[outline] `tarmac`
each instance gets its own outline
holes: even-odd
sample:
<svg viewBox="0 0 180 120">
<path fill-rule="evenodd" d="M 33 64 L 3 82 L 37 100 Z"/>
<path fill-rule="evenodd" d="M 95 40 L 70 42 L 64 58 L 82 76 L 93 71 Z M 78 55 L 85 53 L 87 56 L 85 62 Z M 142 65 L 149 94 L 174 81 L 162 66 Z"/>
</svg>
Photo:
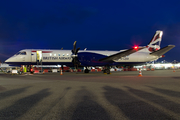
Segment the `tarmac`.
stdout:
<svg viewBox="0 0 180 120">
<path fill-rule="evenodd" d="M 149 120 L 166 120 L 180 120 L 180 70 L 172 71 L 174 70 L 156 70 L 154 71 L 142 71 L 142 76 L 138 78 L 139 72 L 137 71 L 123 71 L 113 72 L 109 75 L 98 72 L 93 72 L 86 74 L 81 72 L 75 73 L 68 72 L 61 75 L 58 73 L 51 73 L 27 75 L 16 75 L 0 73 L 0 120 L 16 120 L 14 119 L 23 120 Z"/>
</svg>

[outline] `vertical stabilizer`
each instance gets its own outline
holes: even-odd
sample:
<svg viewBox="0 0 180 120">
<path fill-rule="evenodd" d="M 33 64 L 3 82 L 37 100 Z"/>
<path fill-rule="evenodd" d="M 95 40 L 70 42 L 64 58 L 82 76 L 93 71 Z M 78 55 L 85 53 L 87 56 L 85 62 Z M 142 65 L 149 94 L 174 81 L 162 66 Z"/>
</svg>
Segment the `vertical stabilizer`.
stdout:
<svg viewBox="0 0 180 120">
<path fill-rule="evenodd" d="M 160 49 L 161 40 L 162 40 L 163 31 L 158 31 L 160 30 L 156 31 L 156 32 L 149 44 L 148 43 L 147 47 L 150 52 L 152 52 L 156 51 Z"/>
</svg>

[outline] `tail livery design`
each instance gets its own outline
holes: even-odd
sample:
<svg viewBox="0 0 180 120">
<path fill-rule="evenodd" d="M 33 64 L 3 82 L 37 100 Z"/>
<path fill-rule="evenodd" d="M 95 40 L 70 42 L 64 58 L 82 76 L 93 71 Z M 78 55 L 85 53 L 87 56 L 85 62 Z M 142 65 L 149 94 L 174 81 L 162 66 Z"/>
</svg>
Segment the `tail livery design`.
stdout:
<svg viewBox="0 0 180 120">
<path fill-rule="evenodd" d="M 150 52 L 152 52 L 156 51 L 160 49 L 160 45 L 162 38 L 163 32 L 161 31 L 156 31 L 156 32 L 149 44 L 148 43 L 147 47 Z"/>
</svg>

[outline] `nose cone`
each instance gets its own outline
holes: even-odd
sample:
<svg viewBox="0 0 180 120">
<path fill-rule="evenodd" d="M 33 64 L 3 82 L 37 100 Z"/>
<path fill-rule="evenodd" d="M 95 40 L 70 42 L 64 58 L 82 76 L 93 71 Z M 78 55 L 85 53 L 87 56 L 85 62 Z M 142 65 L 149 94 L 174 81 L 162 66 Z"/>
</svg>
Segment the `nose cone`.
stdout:
<svg viewBox="0 0 180 120">
<path fill-rule="evenodd" d="M 8 59 L 4 62 L 7 63 L 9 62 L 9 59 Z"/>
<path fill-rule="evenodd" d="M 8 58 L 5 62 L 5 63 L 9 63 L 13 62 L 13 58 L 11 57 L 12 58 Z"/>
</svg>

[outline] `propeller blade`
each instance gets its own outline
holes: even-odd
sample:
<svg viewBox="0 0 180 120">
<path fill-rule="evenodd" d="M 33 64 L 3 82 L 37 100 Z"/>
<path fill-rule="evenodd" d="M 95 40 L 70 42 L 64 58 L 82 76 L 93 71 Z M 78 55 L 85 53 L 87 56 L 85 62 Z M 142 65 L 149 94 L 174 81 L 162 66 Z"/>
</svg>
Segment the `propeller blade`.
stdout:
<svg viewBox="0 0 180 120">
<path fill-rule="evenodd" d="M 77 54 L 80 49 L 81 48 L 77 48 L 76 51 L 75 55 L 77 55 Z"/>
<path fill-rule="evenodd" d="M 74 66 L 77 68 L 75 69 L 78 69 L 78 65 Z"/>
<path fill-rule="evenodd" d="M 73 49 L 71 50 L 74 55 L 74 50 Z"/>
<path fill-rule="evenodd" d="M 73 45 L 73 49 L 75 55 L 76 52 L 76 40 Z"/>
</svg>

